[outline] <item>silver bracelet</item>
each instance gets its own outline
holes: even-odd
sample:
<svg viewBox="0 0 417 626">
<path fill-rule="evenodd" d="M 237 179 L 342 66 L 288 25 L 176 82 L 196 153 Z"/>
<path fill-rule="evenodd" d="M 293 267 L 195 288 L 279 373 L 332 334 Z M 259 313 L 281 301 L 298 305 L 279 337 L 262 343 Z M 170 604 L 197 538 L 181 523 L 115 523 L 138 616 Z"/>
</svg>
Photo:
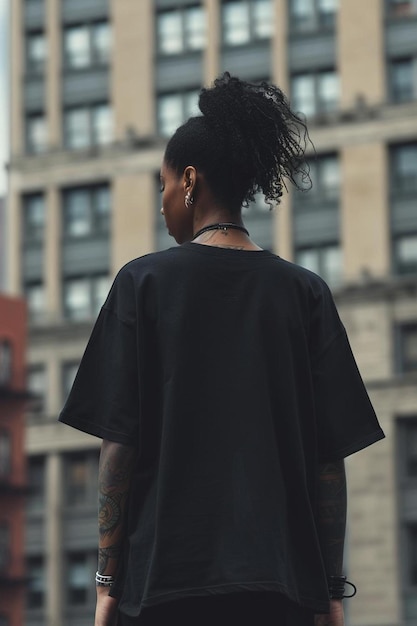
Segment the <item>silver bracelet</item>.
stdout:
<svg viewBox="0 0 417 626">
<path fill-rule="evenodd" d="M 111 587 L 113 585 L 114 581 L 114 577 L 112 576 L 102 575 L 97 571 L 95 575 L 95 579 L 96 585 L 97 586 Z"/>
</svg>

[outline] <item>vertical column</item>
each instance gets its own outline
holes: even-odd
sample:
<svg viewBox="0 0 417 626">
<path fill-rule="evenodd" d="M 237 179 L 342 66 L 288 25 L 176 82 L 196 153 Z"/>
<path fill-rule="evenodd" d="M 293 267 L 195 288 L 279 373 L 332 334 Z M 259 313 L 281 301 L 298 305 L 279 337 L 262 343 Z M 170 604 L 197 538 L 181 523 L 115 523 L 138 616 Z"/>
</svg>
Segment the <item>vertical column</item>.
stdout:
<svg viewBox="0 0 417 626">
<path fill-rule="evenodd" d="M 387 177 L 388 170 L 386 150 L 383 143 L 355 145 L 345 147 L 342 152 L 343 187 L 342 192 L 342 211 L 341 218 L 344 247 L 344 254 L 345 280 L 358 280 L 364 272 L 376 277 L 386 276 L 389 271 L 390 259 L 389 220 L 388 189 Z"/>
<path fill-rule="evenodd" d="M 21 271 L 22 259 L 21 250 L 22 246 L 21 237 L 21 200 L 19 192 L 17 191 L 13 173 L 9 174 L 9 190 L 6 207 L 6 227 L 7 237 L 5 238 L 6 248 L 6 284 L 7 290 L 10 294 L 17 295 L 21 292 Z"/>
<path fill-rule="evenodd" d="M 56 320 L 60 319 L 61 313 L 61 204 L 58 188 L 52 187 L 47 189 L 46 194 L 46 228 L 45 235 L 44 268 L 45 298 L 46 310 L 51 320 Z"/>
<path fill-rule="evenodd" d="M 52 147 L 62 146 L 62 122 L 61 99 L 61 59 L 62 39 L 60 15 L 60 0 L 46 0 L 46 30 L 48 50 L 48 57 L 46 81 L 46 110 L 48 117 L 48 145 Z"/>
<path fill-rule="evenodd" d="M 152 251 L 155 246 L 155 188 L 154 175 L 153 171 L 137 172 L 119 174 L 113 183 L 113 201 L 118 210 L 113 212 L 112 235 L 112 270 L 114 274 L 124 264 L 134 258 Z"/>
<path fill-rule="evenodd" d="M 46 500 L 47 504 L 46 527 L 46 586 L 47 590 L 46 603 L 46 626 L 57 626 L 63 624 L 62 614 L 63 602 L 62 591 L 65 586 L 63 582 L 62 543 L 63 545 L 61 522 L 62 494 L 62 459 L 59 454 L 54 452 L 47 457 L 46 478 Z"/>
<path fill-rule="evenodd" d="M 130 0 L 111 0 L 111 12 L 113 28 L 113 39 L 114 45 L 111 81 L 111 90 L 115 124 L 115 138 L 119 139 L 125 137 L 127 129 L 132 129 L 140 136 L 146 136 L 153 135 L 155 131 L 154 94 L 154 33 L 153 4 L 152 0 L 141 0 L 137 3 Z"/>
<path fill-rule="evenodd" d="M 24 52 L 23 25 L 23 2 L 9 2 L 11 19 L 10 20 L 11 27 L 10 36 L 10 63 L 11 61 L 10 74 L 11 100 L 10 105 L 11 133 L 10 141 L 11 153 L 12 157 L 21 154 L 24 150 L 24 130 L 25 126 L 23 122 L 22 114 L 24 110 L 23 97 Z"/>
<path fill-rule="evenodd" d="M 341 3 L 338 15 L 338 64 L 341 82 L 341 108 L 352 108 L 359 96 L 363 96 L 367 104 L 380 104 L 386 99 L 385 76 L 385 60 L 384 45 L 383 14 L 385 3 L 378 0 L 367 0 L 365 11 L 363 0 L 351 0 Z"/>
<path fill-rule="evenodd" d="M 205 85 L 210 85 L 218 75 L 220 66 L 221 32 L 222 34 L 220 0 L 204 0 L 204 5 L 207 22 L 207 44 L 204 55 L 204 81 Z"/>
<path fill-rule="evenodd" d="M 272 42 L 272 82 L 276 84 L 289 96 L 289 79 L 287 54 L 288 32 L 288 10 L 287 3 L 280 0 L 272 0 L 274 5 L 274 19 L 275 23 L 274 36 Z M 293 254 L 292 237 L 292 225 L 291 198 L 289 194 L 285 193 L 281 203 L 275 210 L 274 223 L 273 221 L 275 249 L 282 257 L 290 260 Z"/>
</svg>

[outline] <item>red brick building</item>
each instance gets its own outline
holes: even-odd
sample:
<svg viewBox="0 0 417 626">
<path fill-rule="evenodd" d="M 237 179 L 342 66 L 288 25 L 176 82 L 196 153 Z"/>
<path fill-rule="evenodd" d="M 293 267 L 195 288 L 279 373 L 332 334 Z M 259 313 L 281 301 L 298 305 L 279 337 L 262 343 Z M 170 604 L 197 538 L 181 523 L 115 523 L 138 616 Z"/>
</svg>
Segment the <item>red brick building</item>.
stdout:
<svg viewBox="0 0 417 626">
<path fill-rule="evenodd" d="M 0 295 L 0 622 L 1 626 L 22 626 L 23 620 L 25 571 L 24 570 L 24 517 L 26 482 L 24 448 L 24 413 L 27 396 L 25 388 L 26 311 L 24 300 Z"/>
</svg>

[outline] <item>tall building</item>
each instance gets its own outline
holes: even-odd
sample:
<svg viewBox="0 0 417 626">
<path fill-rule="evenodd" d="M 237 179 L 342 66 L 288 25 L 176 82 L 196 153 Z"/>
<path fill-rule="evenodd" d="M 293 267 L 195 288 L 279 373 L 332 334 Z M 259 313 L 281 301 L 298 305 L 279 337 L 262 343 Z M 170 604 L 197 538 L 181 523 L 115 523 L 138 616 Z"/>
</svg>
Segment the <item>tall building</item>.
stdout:
<svg viewBox="0 0 417 626">
<path fill-rule="evenodd" d="M 260 199 L 245 210 L 245 222 L 256 242 L 321 274 L 332 287 L 358 362 L 388 439 L 349 460 L 349 531 L 346 559 L 349 574 L 359 587 L 358 596 L 347 605 L 351 626 L 402 626 L 414 624 L 417 616 L 417 0 L 40 0 L 12 1 L 11 58 L 12 63 L 11 150 L 8 208 L 8 288 L 27 297 L 30 314 L 29 385 L 39 398 L 29 415 L 27 435 L 31 487 L 26 544 L 30 583 L 27 599 L 26 625 L 82 625 L 89 623 L 94 597 L 93 578 L 96 565 L 95 480 L 99 442 L 56 423 L 97 312 L 115 272 L 129 259 L 171 244 L 159 213 L 158 173 L 167 136 L 196 109 L 197 90 L 225 69 L 247 80 L 271 79 L 289 94 L 294 108 L 306 114 L 316 153 L 310 150 L 312 190 L 307 194 L 290 191 L 279 208 L 271 213 Z"/>
<path fill-rule="evenodd" d="M 23 622 L 26 577 L 24 559 L 24 541 L 25 499 L 27 490 L 24 445 L 24 427 L 25 407 L 28 396 L 25 387 L 26 370 L 25 365 L 26 337 L 26 306 L 23 300 L 0 295 L 0 624 L 7 626 L 21 626 Z"/>
</svg>

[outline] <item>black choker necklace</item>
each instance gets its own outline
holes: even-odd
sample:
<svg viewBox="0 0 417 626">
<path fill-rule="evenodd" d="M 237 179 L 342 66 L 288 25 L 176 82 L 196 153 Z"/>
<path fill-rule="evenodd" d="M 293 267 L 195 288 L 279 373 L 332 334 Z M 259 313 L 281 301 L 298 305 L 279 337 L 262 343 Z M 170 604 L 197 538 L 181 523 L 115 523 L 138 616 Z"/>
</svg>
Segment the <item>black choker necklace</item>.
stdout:
<svg viewBox="0 0 417 626">
<path fill-rule="evenodd" d="M 213 230 L 220 230 L 227 231 L 228 229 L 232 229 L 239 230 L 245 233 L 249 236 L 248 230 L 244 227 L 234 223 L 223 222 L 225 223 L 219 223 L 213 224 L 206 226 L 199 230 L 194 234 L 193 239 L 194 240 L 202 234 L 208 231 Z"/>
</svg>

